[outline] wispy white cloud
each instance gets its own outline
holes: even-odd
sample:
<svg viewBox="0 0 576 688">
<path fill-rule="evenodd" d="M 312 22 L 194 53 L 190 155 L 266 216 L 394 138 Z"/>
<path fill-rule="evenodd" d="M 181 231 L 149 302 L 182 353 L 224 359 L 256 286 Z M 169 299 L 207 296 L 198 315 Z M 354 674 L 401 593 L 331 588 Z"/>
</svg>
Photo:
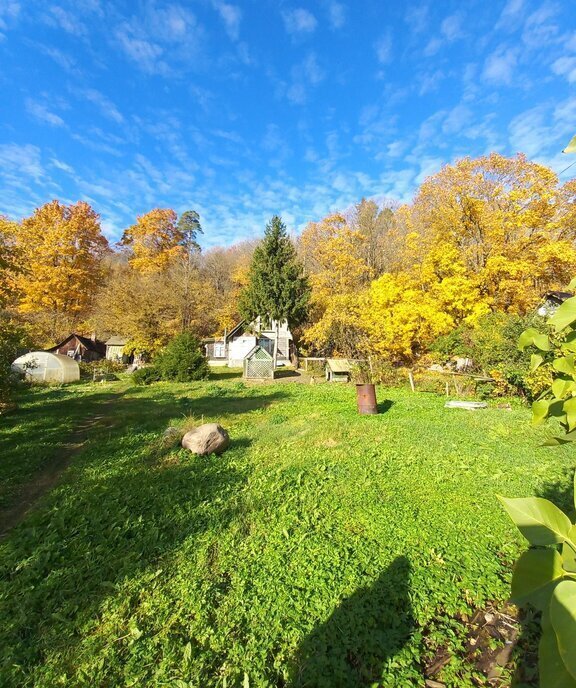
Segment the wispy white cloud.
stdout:
<svg viewBox="0 0 576 688">
<path fill-rule="evenodd" d="M 60 6 L 56 5 L 52 5 L 45 16 L 45 22 L 51 26 L 59 28 L 72 35 L 79 37 L 85 36 L 87 33 L 87 27 L 80 19 L 71 12 L 64 9 Z"/>
<path fill-rule="evenodd" d="M 241 9 L 236 5 L 224 2 L 221 0 L 214 0 L 214 5 L 224 23 L 227 32 L 230 38 L 234 41 L 238 40 L 242 15 Z"/>
<path fill-rule="evenodd" d="M 522 40 L 528 46 L 534 48 L 540 48 L 548 44 L 557 42 L 560 32 L 560 28 L 555 20 L 558 10 L 558 6 L 550 2 L 545 1 L 531 14 L 527 17 L 522 34 Z"/>
<path fill-rule="evenodd" d="M 51 162 L 52 166 L 60 170 L 65 172 L 70 175 L 75 175 L 75 170 L 71 166 L 64 162 L 56 158 L 52 158 L 50 162 Z"/>
<path fill-rule="evenodd" d="M 139 30 L 126 21 L 118 26 L 115 32 L 115 36 L 120 47 L 127 56 L 136 63 L 145 71 L 151 73 L 166 74 L 170 71 L 166 63 L 160 59 L 163 53 L 161 46 L 149 40 L 142 38 Z"/>
<path fill-rule="evenodd" d="M 445 17 L 441 24 L 441 35 L 449 42 L 451 42 L 464 37 L 465 35 L 462 27 L 463 19 L 462 15 L 458 13 Z"/>
<path fill-rule="evenodd" d="M 392 61 L 393 54 L 392 52 L 393 44 L 391 32 L 389 30 L 379 38 L 375 45 L 376 54 L 379 64 L 387 64 Z"/>
<path fill-rule="evenodd" d="M 419 3 L 410 7 L 407 11 L 405 17 L 405 21 L 414 34 L 419 34 L 424 32 L 428 28 L 429 22 L 429 9 L 427 5 Z"/>
<path fill-rule="evenodd" d="M 58 127 L 64 127 L 66 122 L 58 115 L 50 111 L 47 106 L 28 97 L 25 102 L 26 111 L 35 119 L 43 123 Z"/>
<path fill-rule="evenodd" d="M 473 116 L 472 110 L 465 104 L 461 103 L 453 108 L 448 114 L 445 119 L 442 126 L 442 131 L 444 134 L 453 135 L 459 134 L 472 120 Z"/>
<path fill-rule="evenodd" d="M 505 45 L 501 45 L 486 59 L 482 75 L 486 81 L 496 84 L 511 85 L 518 58 L 518 51 L 514 48 Z"/>
<path fill-rule="evenodd" d="M 327 7 L 329 24 L 332 29 L 340 29 L 346 24 L 346 8 L 344 4 L 336 1 L 330 1 Z"/>
<path fill-rule="evenodd" d="M 302 104 L 306 102 L 310 86 L 315 86 L 322 82 L 325 77 L 325 73 L 319 64 L 315 52 L 310 52 L 301 63 L 292 68 L 291 73 L 292 82 L 288 87 L 286 93 L 289 100 L 295 104 Z"/>
<path fill-rule="evenodd" d="M 556 74 L 565 76 L 569 83 L 576 83 L 576 57 L 570 56 L 571 57 L 566 56 L 558 59 L 552 64 L 552 71 Z"/>
<path fill-rule="evenodd" d="M 44 176 L 44 169 L 41 160 L 41 149 L 31 144 L 19 145 L 11 143 L 0 145 L 0 170 L 3 176 L 13 177 L 13 179 L 21 179 L 21 175 L 25 175 L 36 182 L 40 182 Z"/>
<path fill-rule="evenodd" d="M 63 69 L 69 73 L 76 75 L 80 74 L 76 61 L 73 57 L 56 47 L 42 44 L 40 43 L 32 43 L 33 46 L 43 54 L 50 58 Z"/>
<path fill-rule="evenodd" d="M 174 3 L 159 8 L 153 4 L 147 5 L 146 12 L 141 16 L 120 22 L 116 27 L 114 33 L 117 44 L 125 54 L 145 72 L 167 76 L 177 73 L 178 69 L 184 68 L 188 70 L 194 68 L 200 59 L 205 41 L 205 30 L 191 11 L 185 7 Z"/>
<path fill-rule="evenodd" d="M 0 41 L 4 36 L 3 31 L 6 31 L 19 17 L 21 9 L 20 3 L 15 0 L 2 0 L 0 3 Z"/>
<path fill-rule="evenodd" d="M 103 94 L 95 89 L 86 89 L 80 93 L 89 101 L 96 105 L 107 118 L 119 124 L 124 123 L 124 118 L 112 101 Z"/>
<path fill-rule="evenodd" d="M 303 8 L 298 8 L 296 9 L 282 12 L 282 16 L 284 23 L 287 32 L 293 36 L 304 35 L 313 33 L 317 26 L 317 21 L 314 15 L 309 11 Z"/>
<path fill-rule="evenodd" d="M 496 29 L 505 29 L 510 31 L 518 29 L 525 6 L 525 0 L 508 0 L 503 9 L 496 25 Z"/>
</svg>

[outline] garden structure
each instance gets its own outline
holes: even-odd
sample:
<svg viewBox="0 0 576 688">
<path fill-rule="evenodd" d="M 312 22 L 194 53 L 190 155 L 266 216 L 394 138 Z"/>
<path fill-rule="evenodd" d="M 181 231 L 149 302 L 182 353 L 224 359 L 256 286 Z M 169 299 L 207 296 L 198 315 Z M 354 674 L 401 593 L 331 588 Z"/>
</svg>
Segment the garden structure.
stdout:
<svg viewBox="0 0 576 688">
<path fill-rule="evenodd" d="M 272 355 L 261 346 L 256 346 L 244 357 L 244 378 L 249 379 L 274 379 L 274 363 Z"/>
<path fill-rule="evenodd" d="M 80 379 L 80 371 L 78 363 L 69 356 L 55 354 L 43 351 L 34 351 L 23 355 L 16 359 L 12 365 L 12 369 L 16 372 L 23 374 L 30 380 L 34 382 L 43 382 L 66 383 L 76 381 Z"/>
</svg>

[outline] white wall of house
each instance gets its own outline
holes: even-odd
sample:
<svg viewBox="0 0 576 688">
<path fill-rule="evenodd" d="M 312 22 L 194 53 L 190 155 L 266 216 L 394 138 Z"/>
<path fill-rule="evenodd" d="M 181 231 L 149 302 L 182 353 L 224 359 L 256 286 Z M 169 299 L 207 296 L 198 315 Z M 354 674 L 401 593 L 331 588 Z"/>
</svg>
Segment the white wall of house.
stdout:
<svg viewBox="0 0 576 688">
<path fill-rule="evenodd" d="M 229 344 L 229 348 L 228 365 L 231 367 L 242 367 L 244 358 L 256 345 L 257 338 L 254 336 L 248 335 L 244 335 L 239 337 L 235 337 Z"/>
</svg>

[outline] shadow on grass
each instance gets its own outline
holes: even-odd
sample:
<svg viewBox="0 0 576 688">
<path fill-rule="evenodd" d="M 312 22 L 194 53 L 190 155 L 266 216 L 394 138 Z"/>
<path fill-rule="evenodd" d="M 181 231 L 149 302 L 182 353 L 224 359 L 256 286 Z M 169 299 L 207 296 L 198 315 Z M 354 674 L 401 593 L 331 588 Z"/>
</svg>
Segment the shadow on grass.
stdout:
<svg viewBox="0 0 576 688">
<path fill-rule="evenodd" d="M 384 400 L 382 401 L 377 403 L 377 407 L 378 411 L 379 414 L 383 414 L 387 412 L 394 404 L 394 401 L 390 400 Z"/>
<path fill-rule="evenodd" d="M 342 602 L 326 621 L 317 627 L 306 637 L 294 656 L 289 685 L 300 688 L 360 688 L 366 686 L 380 685 L 383 668 L 407 643 L 415 626 L 408 594 L 411 569 L 408 559 L 401 555 L 384 571 L 372 585 L 360 589 Z"/>
<path fill-rule="evenodd" d="M 276 391 L 272 393 L 262 393 L 256 388 L 251 388 L 249 393 L 240 396 L 224 393 L 220 395 L 192 397 L 180 397 L 177 402 L 179 412 L 185 415 L 214 417 L 247 413 L 257 410 L 266 408 L 275 401 L 285 398 L 286 394 L 280 391 Z"/>
<path fill-rule="evenodd" d="M 243 375 L 242 369 L 230 369 L 226 367 L 214 367 L 210 369 L 209 380 L 212 381 L 239 380 L 241 380 Z"/>
<path fill-rule="evenodd" d="M 280 368 L 275 370 L 274 377 L 275 379 L 292 378 L 298 378 L 302 376 L 301 372 L 291 369 L 284 369 Z"/>
</svg>

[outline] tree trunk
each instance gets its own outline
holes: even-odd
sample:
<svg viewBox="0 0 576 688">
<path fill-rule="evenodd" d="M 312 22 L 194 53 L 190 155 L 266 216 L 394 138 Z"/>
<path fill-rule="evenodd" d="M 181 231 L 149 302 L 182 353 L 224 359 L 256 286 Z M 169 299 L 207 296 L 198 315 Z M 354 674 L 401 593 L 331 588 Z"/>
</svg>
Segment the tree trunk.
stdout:
<svg viewBox="0 0 576 688">
<path fill-rule="evenodd" d="M 280 322 L 276 321 L 276 330 L 274 343 L 273 356 L 273 367 L 274 375 L 276 368 L 277 364 L 278 350 L 279 328 L 279 323 Z"/>
</svg>

